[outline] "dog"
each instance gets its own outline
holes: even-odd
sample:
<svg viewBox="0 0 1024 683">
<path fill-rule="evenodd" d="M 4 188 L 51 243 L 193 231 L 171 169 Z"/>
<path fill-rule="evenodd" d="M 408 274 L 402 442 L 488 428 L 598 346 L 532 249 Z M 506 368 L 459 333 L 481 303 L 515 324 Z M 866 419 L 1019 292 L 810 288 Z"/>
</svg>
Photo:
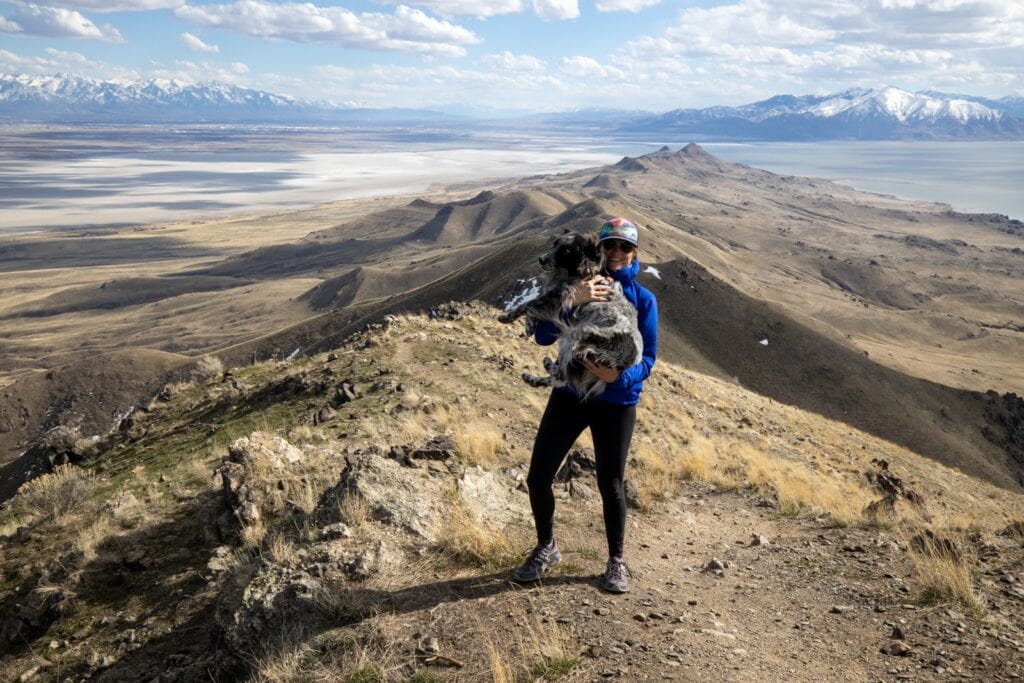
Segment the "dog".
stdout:
<svg viewBox="0 0 1024 683">
<path fill-rule="evenodd" d="M 611 281 L 609 301 L 591 302 L 577 306 L 569 320 L 562 319 L 563 312 L 571 308 L 577 285 L 602 273 L 605 265 L 604 254 L 596 238 L 575 233 L 566 233 L 554 238 L 550 249 L 540 257 L 540 263 L 547 273 L 546 281 L 538 296 L 499 316 L 499 322 L 510 323 L 526 314 L 528 333 L 532 333 L 537 320 L 550 320 L 560 327 L 559 352 L 556 360 L 544 359 L 547 376 L 538 376 L 523 372 L 523 380 L 533 387 L 550 387 L 569 386 L 585 399 L 604 392 L 606 384 L 586 369 L 584 361 L 589 360 L 597 365 L 621 371 L 639 362 L 643 349 L 643 341 L 638 328 L 636 310 L 623 293 L 620 282 Z"/>
</svg>

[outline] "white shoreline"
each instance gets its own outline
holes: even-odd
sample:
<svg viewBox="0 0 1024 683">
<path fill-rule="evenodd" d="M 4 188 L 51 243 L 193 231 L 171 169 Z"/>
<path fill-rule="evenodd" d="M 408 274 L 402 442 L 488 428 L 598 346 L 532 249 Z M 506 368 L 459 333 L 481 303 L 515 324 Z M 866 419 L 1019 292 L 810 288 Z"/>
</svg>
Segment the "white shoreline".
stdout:
<svg viewBox="0 0 1024 683">
<path fill-rule="evenodd" d="M 197 221 L 276 210 L 300 209 L 341 200 L 424 193 L 432 186 L 469 181 L 502 180 L 540 174 L 554 174 L 605 165 L 621 158 L 613 154 L 569 147 L 550 150 L 465 148 L 407 152 L 343 152 L 305 153 L 287 161 L 247 162 L 205 162 L 152 160 L 135 157 L 99 157 L 57 162 L 9 162 L 8 170 L 28 182 L 66 175 L 69 181 L 61 186 L 48 185 L 48 189 L 72 194 L 65 197 L 44 197 L 23 207 L 5 207 L 0 214 L 0 233 L 8 235 L 43 231 L 130 224 L 146 224 L 193 220 Z M 232 188 L 246 185 L 245 175 L 254 173 L 283 174 L 291 176 L 272 180 L 273 190 Z M 224 182 L 224 190 L 211 190 L 201 177 L 168 183 L 145 179 L 153 173 L 169 178 L 174 174 L 211 174 L 206 180 Z M 75 195 L 92 188 L 105 194 L 92 197 Z M 203 208 L 203 201 L 231 206 Z M 163 203 L 182 203 L 181 208 L 159 207 Z M 120 183 L 115 190 L 109 183 Z"/>
</svg>

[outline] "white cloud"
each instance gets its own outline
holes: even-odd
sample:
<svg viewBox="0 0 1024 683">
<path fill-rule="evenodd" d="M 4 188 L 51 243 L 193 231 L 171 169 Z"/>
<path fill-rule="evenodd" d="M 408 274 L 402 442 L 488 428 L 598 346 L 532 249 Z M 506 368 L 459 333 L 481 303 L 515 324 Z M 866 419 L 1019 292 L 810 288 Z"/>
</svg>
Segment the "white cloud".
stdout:
<svg viewBox="0 0 1024 683">
<path fill-rule="evenodd" d="M 0 31 L 12 34 L 66 38 L 79 38 L 94 39 L 109 42 L 123 42 L 124 38 L 113 26 L 107 25 L 99 27 L 78 12 L 70 9 L 45 7 L 34 4 L 16 4 L 12 9 L 11 14 L 4 18 L 0 26 Z"/>
<path fill-rule="evenodd" d="M 61 7 L 102 13 L 107 12 L 140 11 L 177 8 L 185 4 L 185 0 L 58 0 L 54 1 L 40 0 L 34 4 L 47 7 Z"/>
<path fill-rule="evenodd" d="M 562 96 L 573 94 L 571 86 L 547 71 L 530 68 L 508 69 L 502 66 L 503 59 L 500 55 L 497 60 L 481 59 L 488 68 L 470 69 L 441 66 L 416 67 L 393 65 L 378 65 L 357 69 L 342 66 L 324 65 L 316 68 L 319 80 L 291 91 L 312 99 L 329 99 L 336 102 L 357 102 L 362 106 L 397 106 L 428 107 L 461 102 L 482 104 L 493 107 L 551 107 L 569 104 Z M 512 63 L 522 66 L 529 65 L 530 61 L 514 55 Z"/>
<path fill-rule="evenodd" d="M 532 0 L 533 9 L 538 16 L 545 20 L 556 20 L 573 19 L 579 16 L 578 0 Z"/>
<path fill-rule="evenodd" d="M 621 11 L 638 12 L 644 9 L 660 4 L 661 0 L 597 0 L 594 7 L 601 12 L 610 12 Z"/>
<path fill-rule="evenodd" d="M 481 63 L 486 66 L 507 71 L 530 72 L 542 72 L 546 70 L 546 63 L 542 60 L 531 55 L 518 55 L 507 51 L 501 53 L 489 54 L 481 58 Z"/>
<path fill-rule="evenodd" d="M 174 12 L 181 19 L 205 26 L 221 28 L 260 38 L 286 40 L 301 43 L 321 43 L 353 48 L 411 52 L 462 57 L 465 53 L 464 46 L 480 41 L 469 29 L 430 16 L 419 10 L 403 6 L 396 7 L 394 14 L 368 13 L 357 14 L 342 7 L 319 7 L 310 3 L 273 4 L 264 0 L 239 0 L 231 4 L 215 5 L 185 5 Z"/>
<path fill-rule="evenodd" d="M 561 65 L 566 72 L 598 74 L 610 65 L 628 74 L 631 82 L 649 84 L 648 102 L 655 90 L 670 107 L 746 102 L 751 95 L 758 97 L 785 92 L 831 91 L 853 85 L 873 86 L 893 84 L 912 89 L 947 88 L 975 92 L 1024 86 L 1019 63 L 1024 40 L 1024 3 L 1013 0 L 869 0 L 855 4 L 839 0 L 737 0 L 705 9 L 691 7 L 680 12 L 674 22 L 659 34 L 634 37 L 603 57 L 600 65 L 569 61 Z"/>
<path fill-rule="evenodd" d="M 45 56 L 26 56 L 0 49 L 0 72 L 15 73 L 23 73 L 31 75 L 51 75 L 56 72 L 76 73 L 99 79 L 137 79 L 141 77 L 140 73 L 132 69 L 116 67 L 90 59 L 80 53 L 50 49 L 45 50 Z"/>
<path fill-rule="evenodd" d="M 524 9 L 523 0 L 387 0 L 392 4 L 401 4 L 423 6 L 435 13 L 445 17 L 460 16 L 474 16 L 484 18 L 500 15 L 521 13 Z"/>
<path fill-rule="evenodd" d="M 586 79 L 614 79 L 618 80 L 626 78 L 626 73 L 620 69 L 602 64 L 588 56 L 575 56 L 562 59 L 559 66 L 563 72 L 571 76 Z"/>
<path fill-rule="evenodd" d="M 379 0 L 394 5 L 411 5 L 422 6 L 443 17 L 464 16 L 473 16 L 481 18 L 487 18 L 500 15 L 519 14 L 530 8 L 540 17 L 545 20 L 573 19 L 579 16 L 578 0 Z M 613 0 L 619 2 L 655 4 L 662 0 Z"/>
<path fill-rule="evenodd" d="M 258 89 L 266 89 L 261 85 L 254 85 L 247 77 L 251 69 L 245 64 L 238 62 L 227 64 L 205 61 L 196 62 L 188 60 L 180 60 L 169 64 L 154 64 L 145 74 L 144 79 L 162 79 L 173 80 L 189 84 L 212 81 Z"/>
<path fill-rule="evenodd" d="M 198 37 L 188 32 L 185 32 L 180 35 L 180 39 L 182 43 L 192 50 L 200 52 L 215 53 L 219 53 L 219 46 L 208 44 Z"/>
</svg>

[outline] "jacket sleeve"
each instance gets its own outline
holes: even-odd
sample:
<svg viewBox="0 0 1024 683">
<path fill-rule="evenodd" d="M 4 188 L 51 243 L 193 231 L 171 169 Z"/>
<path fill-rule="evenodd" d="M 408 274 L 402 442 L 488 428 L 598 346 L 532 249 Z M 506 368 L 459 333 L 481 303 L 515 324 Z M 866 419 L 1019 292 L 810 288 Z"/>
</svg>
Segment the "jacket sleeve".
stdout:
<svg viewBox="0 0 1024 683">
<path fill-rule="evenodd" d="M 653 294 L 647 294 L 638 304 L 638 325 L 643 341 L 644 346 L 641 359 L 638 363 L 624 370 L 610 387 L 616 389 L 628 389 L 643 382 L 649 377 L 657 355 L 658 333 L 658 318 L 657 303 Z"/>
<path fill-rule="evenodd" d="M 560 331 L 558 327 L 554 322 L 547 320 L 541 320 L 536 323 L 534 335 L 535 340 L 538 345 L 544 346 L 548 346 L 554 343 L 559 337 Z"/>
</svg>

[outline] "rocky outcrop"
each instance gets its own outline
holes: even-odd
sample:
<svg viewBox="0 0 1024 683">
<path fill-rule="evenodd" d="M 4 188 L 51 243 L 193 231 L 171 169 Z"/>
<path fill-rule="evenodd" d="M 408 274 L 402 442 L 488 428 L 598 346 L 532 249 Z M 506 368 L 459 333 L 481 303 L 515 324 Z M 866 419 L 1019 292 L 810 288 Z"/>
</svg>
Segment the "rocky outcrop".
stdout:
<svg viewBox="0 0 1024 683">
<path fill-rule="evenodd" d="M 286 476 L 288 468 L 304 459 L 302 451 L 281 437 L 260 432 L 255 432 L 233 442 L 228 449 L 228 457 L 214 474 L 214 486 L 221 491 L 222 508 L 215 520 L 215 536 L 222 540 L 231 540 L 243 528 L 257 524 L 267 510 L 279 510 L 283 502 L 281 493 L 284 489 L 281 479 Z"/>
</svg>

